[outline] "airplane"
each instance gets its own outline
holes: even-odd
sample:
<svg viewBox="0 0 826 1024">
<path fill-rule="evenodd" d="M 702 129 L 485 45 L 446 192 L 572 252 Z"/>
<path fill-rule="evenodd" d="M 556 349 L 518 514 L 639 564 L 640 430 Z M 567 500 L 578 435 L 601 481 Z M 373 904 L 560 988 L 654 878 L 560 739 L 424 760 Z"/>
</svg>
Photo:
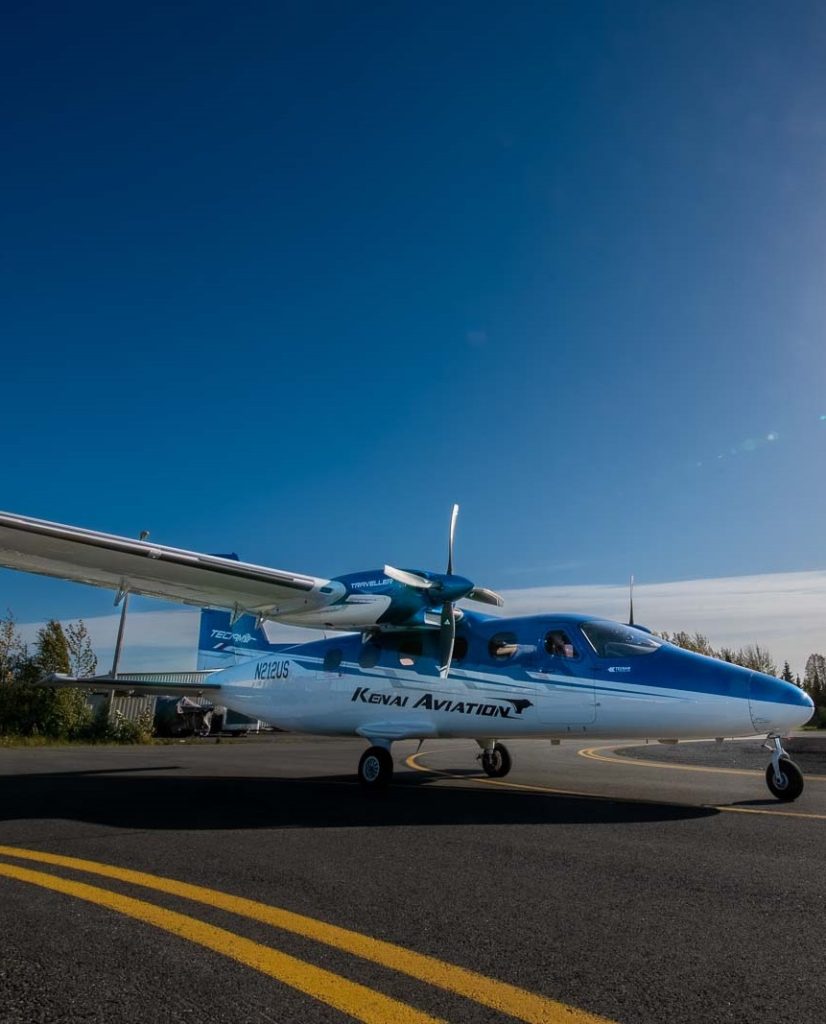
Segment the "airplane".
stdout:
<svg viewBox="0 0 826 1024">
<path fill-rule="evenodd" d="M 392 743 L 405 739 L 472 738 L 479 744 L 482 770 L 490 777 L 503 778 L 513 763 L 503 739 L 689 739 L 765 735 L 772 755 L 765 774 L 768 788 L 779 801 L 795 801 L 803 791 L 803 774 L 783 748 L 781 736 L 810 719 L 815 705 L 802 689 L 780 679 L 675 647 L 645 628 L 581 614 L 545 614 L 505 618 L 454 607 L 462 597 L 501 607 L 501 596 L 453 573 L 453 552 L 458 506 L 452 508 L 446 573 L 386 568 L 325 579 L 239 562 L 235 556 L 208 555 L 7 513 L 0 513 L 0 566 L 114 589 L 116 605 L 130 592 L 198 606 L 212 617 L 202 622 L 201 654 L 216 666 L 185 685 L 129 679 L 129 692 L 176 694 L 204 693 L 230 709 L 290 731 L 327 735 L 356 735 L 369 743 L 358 764 L 358 780 L 368 790 L 384 789 L 393 776 Z M 271 643 L 264 630 L 271 620 L 346 633 L 300 644 Z M 51 676 L 41 682 L 52 686 L 123 687 L 119 678 Z"/>
</svg>

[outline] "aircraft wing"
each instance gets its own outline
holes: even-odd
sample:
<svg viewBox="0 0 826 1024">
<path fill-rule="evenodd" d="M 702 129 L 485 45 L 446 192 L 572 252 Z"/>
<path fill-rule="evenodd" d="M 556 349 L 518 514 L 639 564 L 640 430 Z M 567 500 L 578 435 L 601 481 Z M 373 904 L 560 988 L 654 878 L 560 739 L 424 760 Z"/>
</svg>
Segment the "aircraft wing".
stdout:
<svg viewBox="0 0 826 1024">
<path fill-rule="evenodd" d="M 335 582 L 218 557 L 7 513 L 0 512 L 0 566 L 90 584 L 124 593 L 128 592 L 201 607 L 221 608 L 277 616 L 323 607 L 342 595 L 343 587 Z"/>
</svg>

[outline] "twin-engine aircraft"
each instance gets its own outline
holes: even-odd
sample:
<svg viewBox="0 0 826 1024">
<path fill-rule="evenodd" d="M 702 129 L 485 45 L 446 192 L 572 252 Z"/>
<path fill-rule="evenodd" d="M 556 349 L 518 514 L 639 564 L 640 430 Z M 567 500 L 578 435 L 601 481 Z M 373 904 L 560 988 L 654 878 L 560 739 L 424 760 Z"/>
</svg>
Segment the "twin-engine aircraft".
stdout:
<svg viewBox="0 0 826 1024">
<path fill-rule="evenodd" d="M 128 688 L 136 692 L 178 693 L 207 692 L 228 708 L 294 732 L 361 736 L 369 743 L 358 765 L 359 781 L 368 789 L 384 788 L 393 777 L 392 745 L 395 740 L 458 737 L 476 739 L 483 769 L 491 777 L 504 777 L 512 762 L 503 738 L 571 739 L 684 738 L 767 735 L 773 754 L 765 772 L 768 788 L 781 801 L 795 800 L 803 790 L 803 775 L 782 748 L 781 735 L 810 719 L 814 704 L 800 688 L 776 678 L 677 648 L 642 628 L 582 615 L 492 616 L 454 607 L 461 598 L 501 607 L 500 595 L 453 573 L 453 549 L 458 506 L 453 506 L 446 573 L 392 568 L 324 579 L 0 512 L 0 566 L 115 589 L 117 605 L 130 592 L 210 609 L 202 622 L 201 657 L 217 667 L 203 674 L 195 687 L 129 679 Z M 270 620 L 348 633 L 303 644 L 271 644 L 264 631 Z M 112 686 L 113 676 L 82 679 L 57 676 L 43 681 L 49 685 Z"/>
</svg>

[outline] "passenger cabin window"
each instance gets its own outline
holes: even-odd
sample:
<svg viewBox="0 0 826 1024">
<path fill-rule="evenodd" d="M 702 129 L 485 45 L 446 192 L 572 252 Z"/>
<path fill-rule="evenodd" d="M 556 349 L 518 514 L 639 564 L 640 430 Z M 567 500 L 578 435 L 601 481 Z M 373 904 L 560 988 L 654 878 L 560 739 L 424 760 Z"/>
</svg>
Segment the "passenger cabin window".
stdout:
<svg viewBox="0 0 826 1024">
<path fill-rule="evenodd" d="M 505 632 L 494 635 L 490 640 L 488 646 L 489 653 L 491 657 L 500 660 L 509 658 L 516 654 L 518 650 L 518 644 L 516 634 L 508 632 Z"/>
<path fill-rule="evenodd" d="M 422 640 L 416 636 L 402 641 L 399 646 L 399 661 L 402 667 L 414 667 L 416 659 L 421 657 L 422 653 Z"/>
<path fill-rule="evenodd" d="M 338 670 L 341 664 L 342 658 L 342 653 L 341 649 L 334 648 L 326 651 L 323 662 L 324 671 L 329 672 L 334 672 Z"/>
<path fill-rule="evenodd" d="M 582 625 L 581 630 L 599 658 L 623 658 L 651 654 L 663 646 L 664 641 L 648 633 L 630 626 L 607 622 L 590 622 Z"/>
<path fill-rule="evenodd" d="M 564 630 L 552 630 L 546 634 L 545 641 L 545 650 L 549 655 L 576 660 L 579 656 L 568 635 Z"/>
</svg>

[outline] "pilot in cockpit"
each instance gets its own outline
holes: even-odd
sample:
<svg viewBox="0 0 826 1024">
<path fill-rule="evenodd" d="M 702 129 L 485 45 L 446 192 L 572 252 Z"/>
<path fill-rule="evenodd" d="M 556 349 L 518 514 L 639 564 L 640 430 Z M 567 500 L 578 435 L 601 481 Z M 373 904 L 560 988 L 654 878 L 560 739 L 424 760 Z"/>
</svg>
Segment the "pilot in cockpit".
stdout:
<svg viewBox="0 0 826 1024">
<path fill-rule="evenodd" d="M 554 630 L 547 634 L 545 644 L 546 651 L 551 655 L 571 659 L 576 657 L 576 652 L 569 638 L 565 632 L 561 630 Z"/>
</svg>

